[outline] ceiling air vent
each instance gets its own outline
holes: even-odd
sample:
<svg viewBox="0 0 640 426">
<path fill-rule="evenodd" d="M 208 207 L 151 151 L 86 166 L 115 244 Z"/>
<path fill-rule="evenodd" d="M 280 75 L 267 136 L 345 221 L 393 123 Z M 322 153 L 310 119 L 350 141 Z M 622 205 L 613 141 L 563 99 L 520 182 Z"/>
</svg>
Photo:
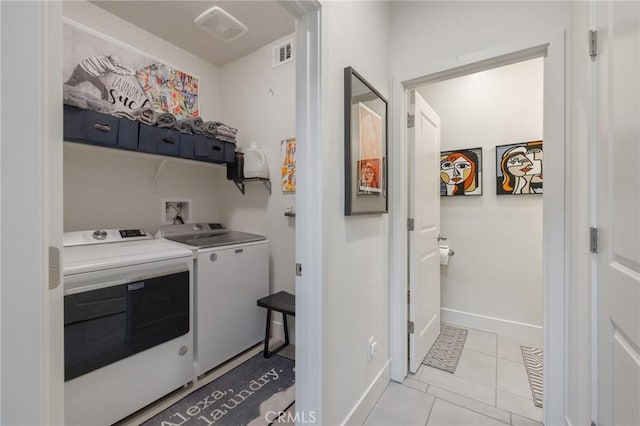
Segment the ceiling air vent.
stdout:
<svg viewBox="0 0 640 426">
<path fill-rule="evenodd" d="M 293 61 L 293 40 L 288 40 L 280 44 L 273 46 L 272 51 L 272 69 L 282 65 Z"/>
<path fill-rule="evenodd" d="M 196 18 L 194 22 L 202 29 L 222 41 L 229 42 L 239 38 L 248 32 L 248 28 L 237 19 L 224 10 L 217 6 L 214 6 L 204 12 Z"/>
</svg>

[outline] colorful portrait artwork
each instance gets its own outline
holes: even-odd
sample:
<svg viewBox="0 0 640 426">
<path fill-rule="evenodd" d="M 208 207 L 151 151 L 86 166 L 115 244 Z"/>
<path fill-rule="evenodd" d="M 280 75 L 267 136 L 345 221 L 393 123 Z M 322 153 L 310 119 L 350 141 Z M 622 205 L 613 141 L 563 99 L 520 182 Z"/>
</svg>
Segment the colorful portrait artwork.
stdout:
<svg viewBox="0 0 640 426">
<path fill-rule="evenodd" d="M 198 78 L 161 63 L 154 63 L 142 69 L 137 70 L 136 77 L 140 85 L 149 99 L 153 109 L 159 111 L 169 112 L 179 119 L 199 116 L 198 91 L 198 86 L 199 82 Z"/>
<path fill-rule="evenodd" d="M 360 102 L 358 106 L 359 120 L 359 159 L 357 162 L 357 195 L 382 193 L 382 149 L 383 139 L 382 118 L 375 112 L 364 104 Z"/>
<path fill-rule="evenodd" d="M 281 140 L 281 147 L 282 161 L 281 170 L 281 186 L 283 192 L 294 192 L 296 189 L 296 162 L 295 158 L 296 150 L 296 138 L 290 138 L 292 139 Z"/>
<path fill-rule="evenodd" d="M 380 159 L 368 159 L 364 160 L 358 161 L 357 166 L 358 179 L 357 188 L 357 194 L 364 194 L 381 193 L 382 189 L 380 179 L 380 173 L 381 169 L 380 164 Z"/>
<path fill-rule="evenodd" d="M 519 195 L 524 194 L 543 194 L 543 141 L 524 142 L 515 144 L 496 146 L 496 170 L 497 174 L 496 178 L 498 195 L 507 194 Z"/>
<path fill-rule="evenodd" d="M 477 195 L 482 195 L 482 148 L 472 148 L 450 151 L 445 151 L 441 152 L 440 161 L 440 196 L 446 196 Z"/>
</svg>

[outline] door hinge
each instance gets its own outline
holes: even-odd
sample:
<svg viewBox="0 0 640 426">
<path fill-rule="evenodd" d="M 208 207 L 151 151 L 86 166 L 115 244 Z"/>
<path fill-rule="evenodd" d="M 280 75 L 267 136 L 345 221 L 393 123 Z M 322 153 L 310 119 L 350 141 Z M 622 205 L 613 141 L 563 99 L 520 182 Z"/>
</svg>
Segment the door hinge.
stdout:
<svg viewBox="0 0 640 426">
<path fill-rule="evenodd" d="M 590 252 L 596 254 L 594 253 L 598 253 L 598 228 L 594 227 L 590 227 Z"/>
<path fill-rule="evenodd" d="M 597 31 L 595 30 L 590 30 L 589 33 L 589 55 L 591 58 L 595 58 L 598 54 L 597 35 Z"/>
<path fill-rule="evenodd" d="M 413 321 L 409 321 L 408 324 L 408 330 L 409 334 L 414 334 L 414 323 Z"/>
<path fill-rule="evenodd" d="M 414 128 L 415 126 L 415 115 L 409 114 L 407 114 L 407 127 L 410 128 Z"/>
<path fill-rule="evenodd" d="M 410 291 L 408 291 L 407 294 L 407 304 L 411 303 L 410 302 Z"/>
<path fill-rule="evenodd" d="M 56 247 L 50 246 L 48 249 L 49 271 L 49 289 L 52 290 L 56 288 L 60 285 L 60 250 Z"/>
<path fill-rule="evenodd" d="M 408 218 L 407 225 L 407 230 L 410 231 L 414 231 L 415 227 L 415 222 L 413 218 Z"/>
<path fill-rule="evenodd" d="M 295 268 L 296 276 L 302 277 L 302 265 L 300 263 L 296 263 Z"/>
</svg>

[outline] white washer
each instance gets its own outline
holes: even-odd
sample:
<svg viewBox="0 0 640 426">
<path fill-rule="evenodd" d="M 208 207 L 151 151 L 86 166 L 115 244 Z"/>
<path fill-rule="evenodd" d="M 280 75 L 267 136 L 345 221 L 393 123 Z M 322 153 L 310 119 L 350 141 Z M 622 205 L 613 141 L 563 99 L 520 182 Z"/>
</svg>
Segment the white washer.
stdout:
<svg viewBox="0 0 640 426">
<path fill-rule="evenodd" d="M 227 230 L 221 223 L 199 223 L 197 224 L 169 225 L 162 227 L 157 236 L 191 247 L 197 255 L 195 265 L 195 373 L 198 377 L 263 340 L 265 323 L 265 311 L 257 306 L 257 300 L 269 294 L 269 251 L 267 238 L 260 235 Z"/>
<path fill-rule="evenodd" d="M 192 251 L 168 242 L 155 239 L 143 230 L 94 230 L 65 233 L 63 254 L 65 325 L 65 425 L 110 425 L 193 380 L 193 255 Z"/>
</svg>

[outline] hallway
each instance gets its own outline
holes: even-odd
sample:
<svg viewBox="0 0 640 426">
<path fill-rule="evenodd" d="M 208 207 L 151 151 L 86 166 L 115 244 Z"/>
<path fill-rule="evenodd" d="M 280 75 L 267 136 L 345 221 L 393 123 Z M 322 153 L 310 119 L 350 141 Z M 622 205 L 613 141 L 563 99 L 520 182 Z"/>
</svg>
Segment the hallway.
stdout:
<svg viewBox="0 0 640 426">
<path fill-rule="evenodd" d="M 519 345 L 542 347 L 541 342 L 525 342 L 487 332 L 469 329 L 463 352 L 454 375 L 422 364 L 416 374 L 410 374 L 402 384 L 391 382 L 365 421 L 365 426 L 412 425 L 442 426 L 449 425 L 495 425 L 534 426 L 542 424 L 543 410 L 534 405 Z"/>
</svg>

